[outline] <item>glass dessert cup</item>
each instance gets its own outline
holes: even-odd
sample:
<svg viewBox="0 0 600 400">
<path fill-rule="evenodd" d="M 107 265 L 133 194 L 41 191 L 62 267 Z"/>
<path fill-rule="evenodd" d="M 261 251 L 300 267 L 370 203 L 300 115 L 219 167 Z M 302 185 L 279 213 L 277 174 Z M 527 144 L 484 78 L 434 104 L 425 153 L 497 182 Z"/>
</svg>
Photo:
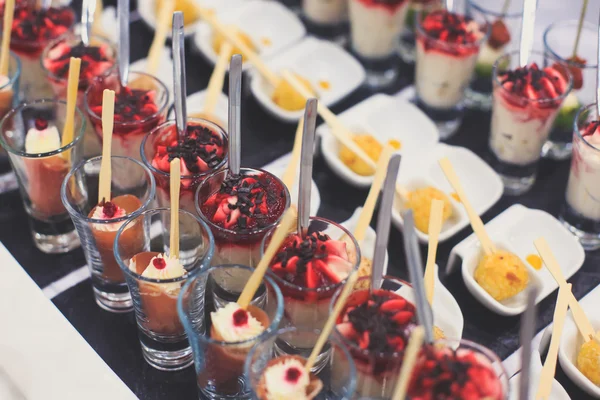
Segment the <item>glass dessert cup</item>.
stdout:
<svg viewBox="0 0 600 400">
<path fill-rule="evenodd" d="M 423 13 L 416 16 L 416 30 L 417 34 L 416 45 L 415 87 L 417 104 L 437 125 L 441 139 L 447 139 L 455 133 L 461 123 L 464 113 L 465 93 L 473 75 L 481 46 L 485 41 L 489 33 L 489 28 L 484 16 L 480 13 L 469 17 L 441 10 L 424 15 Z M 456 41 L 449 41 L 438 39 L 435 35 L 449 30 L 455 30 L 459 32 L 450 36 Z"/>
<path fill-rule="evenodd" d="M 0 84 L 0 119 L 4 117 L 8 112 L 20 102 L 19 90 L 22 68 L 20 58 L 10 51 L 8 78 L 6 82 Z M 7 153 L 0 143 L 0 194 L 17 188 L 16 178 L 12 171 Z"/>
<path fill-rule="evenodd" d="M 514 80 L 507 79 L 507 72 L 517 70 L 519 55 L 516 51 L 506 54 L 495 62 L 493 73 L 493 102 L 489 145 L 491 159 L 489 163 L 502 178 L 504 185 L 504 193 L 508 195 L 519 195 L 528 191 L 535 182 L 540 153 L 562 104 L 572 88 L 572 79 L 569 72 L 567 81 L 555 68 L 546 67 L 538 80 L 544 79 L 553 88 L 554 96 L 550 98 L 546 93 L 545 86 L 538 90 L 530 89 L 539 97 L 535 99 L 507 89 L 503 85 L 514 85 Z M 528 70 L 534 62 L 541 66 L 544 59 L 543 53 L 533 51 L 530 55 Z M 534 87 L 528 81 L 522 90 Z M 563 88 L 556 89 L 566 81 Z M 528 74 L 521 79 L 530 79 Z"/>
<path fill-rule="evenodd" d="M 341 45 L 345 44 L 347 40 L 348 28 L 348 4 L 347 0 L 301 0 L 301 13 L 302 19 L 310 33 L 316 36 L 336 42 Z"/>
<path fill-rule="evenodd" d="M 260 169 L 240 168 L 240 181 L 235 183 L 235 177 L 230 177 L 228 169 L 218 171 L 207 177 L 198 188 L 196 196 L 196 210 L 198 214 L 209 226 L 215 238 L 215 255 L 213 259 L 213 265 L 227 264 L 239 264 L 255 267 L 261 259 L 261 244 L 266 234 L 277 226 L 283 214 L 290 204 L 290 195 L 287 188 L 280 179 L 270 173 Z M 237 207 L 241 195 L 252 191 L 244 188 L 246 178 L 254 178 L 260 184 L 254 188 L 258 189 L 258 195 L 253 192 L 245 195 L 244 199 L 249 201 L 251 212 L 240 212 L 244 207 Z M 223 215 L 222 210 L 231 212 L 225 221 L 216 221 Z M 233 225 L 228 228 L 224 225 L 233 221 Z M 240 224 L 240 219 L 244 219 L 244 228 Z M 230 217 L 237 213 L 236 219 Z M 233 201 L 231 207 L 226 205 Z"/>
<path fill-rule="evenodd" d="M 75 11 L 70 7 L 66 6 L 50 7 L 46 9 L 33 4 L 23 7 L 15 8 L 10 47 L 21 58 L 22 68 L 20 91 L 22 99 L 26 101 L 43 98 L 51 98 L 55 96 L 49 81 L 43 78 L 45 74 L 42 66 L 41 57 L 43 50 L 49 43 L 72 29 L 75 22 Z"/>
<path fill-rule="evenodd" d="M 398 78 L 397 61 L 397 42 L 404 25 L 410 1 L 404 0 L 384 1 L 362 0 L 349 0 L 349 10 L 351 34 L 351 48 L 364 65 L 367 73 L 366 84 L 374 88 L 382 88 L 390 85 Z"/>
<path fill-rule="evenodd" d="M 35 125 L 43 121 L 49 128 L 56 128 L 61 139 L 66 115 L 66 103 L 62 101 L 44 99 L 21 105 L 9 112 L 0 123 L 0 144 L 8 151 L 11 164 L 16 175 L 26 211 L 29 216 L 29 223 L 35 245 L 44 253 L 65 253 L 79 246 L 80 242 L 72 222 L 61 200 L 60 193 L 62 183 L 73 165 L 78 163 L 82 156 L 83 135 L 86 123 L 83 113 L 77 107 L 74 118 L 74 134 L 71 142 L 54 150 L 41 153 L 27 153 L 26 148 L 26 138 L 30 132 L 38 131 Z"/>
<path fill-rule="evenodd" d="M 78 90 L 77 106 L 85 111 L 84 98 L 85 92 L 94 80 L 110 73 L 116 67 L 116 48 L 108 39 L 98 36 L 91 35 L 89 48 L 83 45 L 79 34 L 70 31 L 60 37 L 52 41 L 44 48 L 41 58 L 42 75 L 38 79 L 46 78 L 52 88 L 55 98 L 66 100 L 67 93 L 69 62 L 70 56 L 75 56 L 82 59 Z M 95 134 L 93 125 L 88 121 L 84 142 L 84 156 L 89 157 L 100 155 L 101 151 L 100 142 Z"/>
<path fill-rule="evenodd" d="M 239 265 L 219 265 L 203 270 L 190 279 L 181 292 L 178 301 L 179 316 L 188 335 L 194 355 L 198 387 L 201 397 L 213 399 L 250 399 L 250 391 L 243 375 L 246 356 L 254 344 L 260 342 L 278 328 L 283 313 L 283 299 L 280 291 L 271 277 L 265 277 L 248 309 L 248 313 L 257 319 L 265 329 L 256 336 L 240 341 L 226 341 L 218 335 L 212 325 L 211 313 L 220 309 L 230 302 L 236 302 L 253 271 L 252 268 Z"/>
<path fill-rule="evenodd" d="M 208 267 L 214 250 L 213 238 L 205 223 L 187 211 L 179 210 L 179 238 L 180 254 L 179 261 L 185 270 L 184 276 L 168 279 L 148 278 L 138 267 L 146 268 L 154 256 L 163 253 L 169 255 L 168 247 L 170 242 L 170 208 L 159 208 L 145 211 L 124 223 L 117 233 L 114 244 L 114 255 L 125 277 L 133 302 L 138 328 L 138 333 L 144 358 L 154 368 L 166 371 L 176 371 L 190 366 L 193 362 L 193 357 L 186 333 L 177 313 L 177 299 L 184 285 L 200 271 Z M 132 229 L 141 234 L 136 240 L 127 232 Z M 137 239 L 142 241 L 142 248 L 138 247 Z"/>
<path fill-rule="evenodd" d="M 407 392 L 407 399 L 437 399 L 439 395 L 449 399 L 463 399 L 472 398 L 492 400 L 505 400 L 509 398 L 509 387 L 508 376 L 500 359 L 490 350 L 476 343 L 466 340 L 444 340 L 435 340 L 432 345 L 424 345 L 416 361 L 409 384 Z"/>
<path fill-rule="evenodd" d="M 523 0 L 510 1 L 507 12 L 503 13 L 504 2 L 493 0 L 468 0 L 466 4 L 466 15 L 473 17 L 477 14 L 482 14 L 491 25 L 490 35 L 481 46 L 472 81 L 466 91 L 466 105 L 471 108 L 487 111 L 492 107 L 492 72 L 495 61 L 508 51 L 517 48 L 522 21 Z"/>
<path fill-rule="evenodd" d="M 329 306 L 334 293 L 345 284 L 348 275 L 359 268 L 361 256 L 358 244 L 350 232 L 340 225 L 327 219 L 316 217 L 311 217 L 307 235 L 317 232 L 328 235 L 333 240 L 345 243 L 348 269 L 347 274 L 337 283 L 325 278 L 323 271 L 317 275 L 315 287 L 309 287 L 301 281 L 300 274 L 289 273 L 290 277 L 281 276 L 273 270 L 273 264 L 267 273 L 278 283 L 284 298 L 284 315 L 283 326 L 293 326 L 303 330 L 309 330 L 322 329 L 330 314 Z M 310 353 L 314 345 L 314 337 L 311 333 L 305 337 L 298 333 L 294 338 L 294 342 L 287 343 L 289 348 L 297 351 Z M 320 369 L 327 361 L 330 353 L 323 351 L 315 365 Z M 263 255 L 271 239 L 272 232 L 265 236 L 261 249 L 261 255 Z M 280 262 L 279 255 L 283 252 L 279 251 L 275 258 L 276 262 Z M 330 263 L 335 271 L 336 264 L 333 259 Z M 322 259 L 327 265 L 327 258 Z M 282 265 L 287 262 L 281 259 Z M 315 255 L 315 259 L 321 255 Z M 296 271 L 301 268 L 297 266 Z"/>
<path fill-rule="evenodd" d="M 582 106 L 596 101 L 597 39 L 597 26 L 584 20 L 581 32 L 577 54 L 578 60 L 571 60 L 575 38 L 577 34 L 578 20 L 564 20 L 555 22 L 548 27 L 544 33 L 545 65 L 550 65 L 557 61 L 566 65 L 573 76 L 573 89 L 564 101 L 554 122 L 549 138 L 544 144 L 542 151 L 542 156 L 550 159 L 561 160 L 569 158 L 572 152 L 572 132 L 576 114 Z"/>
<path fill-rule="evenodd" d="M 435 10 L 442 8 L 442 4 L 440 0 L 413 0 L 409 2 L 403 29 L 400 35 L 400 39 L 398 43 L 398 53 L 403 62 L 407 64 L 414 64 L 416 57 L 415 51 L 416 37 L 415 24 L 416 26 L 416 16 L 421 13 L 426 14 Z"/>
<path fill-rule="evenodd" d="M 600 248 L 600 134 L 597 130 L 597 122 L 599 118 L 595 103 L 581 108 L 576 117 L 573 136 L 573 157 L 567 186 L 566 199 L 560 218 L 566 228 L 575 235 L 586 250 L 594 250 Z"/>
<path fill-rule="evenodd" d="M 143 139 L 141 145 L 141 159 L 154 175 L 157 183 L 157 199 L 159 207 L 170 207 L 170 182 L 169 163 L 160 164 L 160 155 L 159 150 L 167 147 L 177 140 L 177 133 L 175 121 L 169 120 L 148 133 Z M 181 172 L 180 208 L 196 215 L 195 199 L 196 191 L 202 181 L 213 172 L 222 169 L 227 162 L 227 136 L 223 129 L 214 123 L 204 119 L 188 118 L 188 134 L 191 127 L 205 128 L 211 131 L 216 141 L 221 143 L 223 154 L 221 160 L 215 160 L 214 164 L 207 165 L 208 169 L 192 173 L 187 166 L 187 162 L 182 157 L 182 169 L 184 166 L 188 169 Z M 176 155 L 175 151 L 167 154 Z"/>
<path fill-rule="evenodd" d="M 264 373 L 267 368 L 277 363 L 276 359 L 287 360 L 294 358 L 303 363 L 310 355 L 310 349 L 302 349 L 290 348 L 288 344 L 295 342 L 300 338 L 310 337 L 312 342 L 316 342 L 320 334 L 320 330 L 313 330 L 294 327 L 287 327 L 271 333 L 262 339 L 249 353 L 245 363 L 245 374 L 252 393 L 252 399 L 265 400 L 264 396 L 258 395 L 265 392 Z M 325 345 L 325 349 L 332 355 L 318 371 L 313 368 L 311 372 L 321 380 L 323 387 L 316 399 L 348 400 L 356 398 L 357 392 L 356 370 L 351 356 L 345 345 L 337 338 L 331 335 Z"/>
<path fill-rule="evenodd" d="M 117 313 L 132 311 L 133 304 L 122 273 L 114 254 L 113 248 L 118 229 L 129 219 L 137 217 L 148 208 L 154 198 L 155 190 L 155 182 L 151 172 L 140 162 L 126 157 L 112 156 L 111 161 L 111 203 L 125 211 L 121 213 L 115 213 L 115 217 L 106 219 L 96 218 L 95 211 L 98 206 L 98 186 L 102 157 L 98 157 L 79 163 L 67 176 L 62 184 L 61 198 L 78 232 L 92 279 L 92 285 L 96 302 L 102 308 L 108 311 Z M 122 241 L 127 241 L 130 249 L 142 252 L 144 247 L 142 224 L 132 224 L 122 235 Z M 133 170 L 139 179 L 133 182 L 116 173 L 120 169 Z"/>
</svg>

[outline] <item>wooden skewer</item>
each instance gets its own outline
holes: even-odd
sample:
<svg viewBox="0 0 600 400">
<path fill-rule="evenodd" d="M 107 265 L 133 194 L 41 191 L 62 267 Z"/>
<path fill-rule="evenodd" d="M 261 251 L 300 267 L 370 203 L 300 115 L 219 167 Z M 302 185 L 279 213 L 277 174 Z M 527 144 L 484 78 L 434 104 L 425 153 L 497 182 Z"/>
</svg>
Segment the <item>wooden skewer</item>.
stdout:
<svg viewBox="0 0 600 400">
<path fill-rule="evenodd" d="M 158 19 L 155 34 L 147 58 L 146 72 L 151 75 L 156 75 L 159 67 L 161 56 L 164 50 L 166 40 L 169 30 L 173 12 L 175 7 L 175 0 L 163 0 L 160 15 Z"/>
<path fill-rule="evenodd" d="M 424 284 L 428 301 L 432 307 L 433 305 L 435 274 L 435 266 L 439 236 L 443 222 L 443 214 L 444 202 L 437 199 L 432 200 L 429 223 L 429 239 L 427 259 L 424 276 Z"/>
<path fill-rule="evenodd" d="M 550 395 L 556 369 L 558 350 L 569 304 L 569 299 L 572 294 L 571 289 L 571 283 L 560 287 L 554 313 L 552 336 L 547 356 L 543 367 L 541 373 L 540 379 L 536 396 L 536 400 L 548 400 Z"/>
<path fill-rule="evenodd" d="M 406 397 L 406 393 L 413 369 L 415 364 L 424 339 L 424 328 L 421 326 L 417 326 L 411 333 L 400 371 L 398 380 L 391 400 L 404 400 Z"/>
<path fill-rule="evenodd" d="M 170 187 L 171 209 L 170 240 L 170 257 L 179 258 L 179 205 L 181 174 L 181 162 L 179 158 L 174 158 L 170 164 Z"/>
<path fill-rule="evenodd" d="M 486 255 L 490 255 L 496 251 L 496 248 L 486 231 L 482 220 L 472 206 L 466 195 L 458 177 L 449 159 L 447 158 L 443 158 L 439 160 L 440 166 L 450 184 L 452 185 L 467 213 L 472 227 L 481 244 L 483 250 Z"/>
<path fill-rule="evenodd" d="M 357 223 L 353 233 L 356 240 L 360 243 L 364 240 L 366 233 L 371 221 L 378 198 L 386 176 L 388 162 L 394 150 L 390 145 L 385 145 L 383 149 L 377 164 L 375 176 Z"/>
<path fill-rule="evenodd" d="M 111 176 L 112 172 L 111 163 L 111 151 L 114 120 L 115 92 L 106 88 L 103 92 L 102 113 L 102 127 L 103 141 L 101 167 L 99 177 L 98 204 L 102 204 L 111 200 Z"/>
<path fill-rule="evenodd" d="M 228 42 L 224 42 L 220 49 L 218 60 L 209 80 L 203 111 L 206 115 L 213 115 L 220 95 L 222 93 L 223 85 L 225 78 L 226 72 L 233 49 L 232 45 Z"/>
<path fill-rule="evenodd" d="M 291 157 L 287 167 L 282 176 L 282 181 L 288 188 L 288 189 L 292 187 L 295 181 L 302 147 L 303 130 L 304 120 L 305 119 L 301 118 L 296 131 L 294 143 Z"/>
<path fill-rule="evenodd" d="M 578 27 L 574 44 L 573 49 L 572 58 L 576 58 L 577 56 L 578 48 L 581 35 L 582 28 L 588 3 L 588 0 L 583 0 L 582 8 L 580 13 L 580 17 L 578 23 Z"/>
<path fill-rule="evenodd" d="M 70 60 L 67 90 L 67 98 L 66 113 L 61 142 L 61 147 L 64 147 L 71 143 L 74 139 L 74 129 L 75 111 L 77 100 L 81 62 L 80 58 L 71 57 Z M 66 161 L 70 162 L 70 150 L 62 153 Z"/>
<path fill-rule="evenodd" d="M 15 0 L 6 0 L 5 5 L 5 10 L 4 12 L 2 40 L 0 51 L 0 75 L 8 77 L 10 52 L 9 51 L 10 47 L 11 33 L 13 21 L 15 4 Z"/>
<path fill-rule="evenodd" d="M 359 275 L 357 271 L 353 271 L 348 278 L 346 283 L 336 302 L 334 308 L 328 318 L 310 355 L 305 364 L 305 369 L 309 374 L 323 348 L 333 329 L 339 315 L 346 304 L 348 298 L 352 292 Z"/>
<path fill-rule="evenodd" d="M 242 309 L 246 309 L 251 302 L 255 294 L 263 280 L 263 277 L 267 270 L 271 261 L 279 249 L 286 237 L 296 224 L 297 218 L 297 212 L 295 207 L 290 207 L 284 214 L 281 222 L 275 231 L 268 246 L 261 260 L 246 284 L 237 302 Z"/>
<path fill-rule="evenodd" d="M 103 0 L 96 0 L 96 8 L 94 12 L 94 20 L 92 24 L 92 34 L 95 35 L 105 36 L 105 33 L 101 26 L 102 24 L 103 4 Z"/>
</svg>

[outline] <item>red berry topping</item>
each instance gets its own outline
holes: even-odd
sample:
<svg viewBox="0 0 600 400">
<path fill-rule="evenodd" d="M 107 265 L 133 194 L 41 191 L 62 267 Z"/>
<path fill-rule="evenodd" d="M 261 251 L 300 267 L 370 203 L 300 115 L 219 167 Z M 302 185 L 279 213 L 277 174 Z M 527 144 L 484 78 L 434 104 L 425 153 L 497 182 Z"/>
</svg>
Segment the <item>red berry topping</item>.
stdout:
<svg viewBox="0 0 600 400">
<path fill-rule="evenodd" d="M 509 31 L 505 23 L 501 20 L 496 20 L 492 25 L 490 35 L 488 41 L 489 46 L 496 50 L 501 48 L 506 44 L 510 42 L 511 36 Z"/>
<path fill-rule="evenodd" d="M 290 367 L 286 372 L 286 380 L 291 383 L 293 384 L 297 383 L 298 380 L 302 374 L 302 371 L 295 367 Z"/>
<path fill-rule="evenodd" d="M 438 10 L 428 14 L 423 20 L 421 24 L 422 27 L 429 37 L 448 43 L 459 44 L 472 44 L 478 42 L 484 34 L 474 20 L 468 17 L 443 10 Z"/>
<path fill-rule="evenodd" d="M 154 267 L 159 270 L 161 270 L 165 268 L 166 266 L 166 261 L 162 258 L 154 258 L 153 263 Z"/>
<path fill-rule="evenodd" d="M 597 132 L 600 127 L 600 121 L 596 120 L 597 121 L 592 121 L 587 124 L 582 130 L 582 136 L 584 137 L 593 135 Z"/>
<path fill-rule="evenodd" d="M 109 202 L 104 202 L 103 206 L 103 214 L 108 218 L 113 218 L 117 212 L 118 211 L 118 207 L 115 203 L 108 201 Z"/>
<path fill-rule="evenodd" d="M 35 127 L 38 131 L 42 131 L 48 128 L 48 121 L 42 118 L 37 118 L 35 121 Z"/>
<path fill-rule="evenodd" d="M 15 8 L 11 34 L 11 48 L 14 44 L 19 50 L 27 51 L 28 49 L 35 50 L 46 45 L 48 41 L 57 38 L 69 30 L 73 25 L 75 21 L 75 15 L 73 11 L 70 7 L 51 7 L 46 9 L 29 6 Z"/>
<path fill-rule="evenodd" d="M 567 89 L 567 81 L 559 71 L 552 67 L 548 67 L 541 69 L 534 63 L 528 66 L 521 67 L 499 74 L 498 78 L 502 86 L 509 92 L 515 95 L 533 100 L 551 100 L 559 97 L 563 95 Z M 558 107 L 558 103 L 549 101 L 547 107 Z"/>
<path fill-rule="evenodd" d="M 573 81 L 573 89 L 577 90 L 582 88 L 583 84 L 583 73 L 582 68 L 586 66 L 586 60 L 577 56 L 573 56 L 567 60 L 568 64 L 554 63 L 552 67 L 558 71 L 567 81 L 570 73 Z"/>
<path fill-rule="evenodd" d="M 234 326 L 245 326 L 248 322 L 248 315 L 247 311 L 242 309 L 239 309 L 234 312 L 233 316 L 233 320 Z"/>
</svg>

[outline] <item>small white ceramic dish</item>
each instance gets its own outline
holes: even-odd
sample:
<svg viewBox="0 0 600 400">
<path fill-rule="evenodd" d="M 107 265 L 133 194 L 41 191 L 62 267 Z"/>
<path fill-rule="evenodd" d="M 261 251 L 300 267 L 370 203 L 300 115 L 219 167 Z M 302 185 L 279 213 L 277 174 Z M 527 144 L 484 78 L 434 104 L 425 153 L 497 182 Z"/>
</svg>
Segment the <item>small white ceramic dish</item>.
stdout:
<svg viewBox="0 0 600 400">
<path fill-rule="evenodd" d="M 503 191 L 503 185 L 499 176 L 478 156 L 467 148 L 438 143 L 431 148 L 420 151 L 415 151 L 408 153 L 403 157 L 398 177 L 398 184 L 407 190 L 411 191 L 429 186 L 435 187 L 449 196 L 453 209 L 453 215 L 443 224 L 439 238 L 439 242 L 444 242 L 469 225 L 468 217 L 464 208 L 452 195 L 454 190 L 446 178 L 438 163 L 439 159 L 446 157 L 451 161 L 459 178 L 467 196 L 478 215 L 482 215 L 489 209 L 501 198 Z M 403 221 L 400 211 L 405 209 L 403 200 L 397 195 L 392 214 L 392 220 L 398 229 L 402 229 Z M 426 243 L 429 239 L 429 235 L 417 230 L 417 235 L 420 241 Z"/>
<path fill-rule="evenodd" d="M 582 265 L 585 258 L 584 250 L 575 238 L 556 218 L 544 211 L 531 209 L 517 203 L 509 208 L 485 225 L 488 233 L 499 249 L 509 250 L 521 258 L 528 269 L 530 277 L 530 285 L 536 285 L 539 290 L 536 304 L 559 287 L 548 270 L 544 267 L 539 270 L 535 270 L 525 261 L 527 256 L 538 254 L 533 244 L 534 240 L 542 236 L 547 240 L 555 255 L 566 279 L 570 278 Z M 473 275 L 481 256 L 481 248 L 478 239 L 472 234 L 452 249 L 448 262 L 447 269 L 448 273 L 452 271 L 458 257 L 462 258 L 462 266 L 461 270 L 464 282 L 469 292 L 485 306 L 499 315 L 511 316 L 517 315 L 525 311 L 526 301 L 525 291 L 509 299 L 499 302 L 491 297 L 475 280 Z"/>
<path fill-rule="evenodd" d="M 529 381 L 529 399 L 535 399 L 539 384 L 541 372 L 543 367 L 540 354 L 537 350 L 533 350 L 531 357 L 531 365 Z M 570 397 L 562 386 L 558 381 L 554 380 L 552 384 L 551 392 L 549 398 L 546 400 L 570 400 Z M 519 389 L 521 373 L 519 372 L 509 380 L 510 392 L 509 400 L 519 400 Z"/>
<path fill-rule="evenodd" d="M 382 145 L 393 139 L 399 141 L 401 145 L 399 153 L 408 154 L 418 150 L 426 151 L 434 146 L 439 140 L 438 129 L 428 117 L 411 103 L 383 94 L 376 94 L 366 99 L 340 114 L 339 118 L 349 130 L 355 133 L 367 133 L 375 137 Z M 344 164 L 339 157 L 341 145 L 332 134 L 327 124 L 322 124 L 317 129 L 317 133 L 321 138 L 321 148 L 325 161 L 334 172 L 349 184 L 359 187 L 369 187 L 373 181 L 373 176 L 362 176 L 357 174 Z"/>
<path fill-rule="evenodd" d="M 188 117 L 189 116 L 195 113 L 203 112 L 203 109 L 207 94 L 205 89 L 188 96 L 186 99 Z M 219 119 L 223 124 L 222 128 L 227 132 L 228 128 L 228 98 L 225 94 L 221 92 L 217 101 L 217 104 L 214 113 L 215 117 Z M 174 111 L 172 108 L 170 112 L 170 119 L 174 119 Z"/>
<path fill-rule="evenodd" d="M 347 96 L 361 85 L 365 78 L 365 70 L 357 60 L 341 47 L 329 41 L 317 39 L 313 37 L 307 37 L 301 41 L 280 53 L 265 61 L 268 66 L 277 73 L 284 69 L 288 69 L 308 80 L 315 91 L 320 101 L 326 106 L 330 106 Z M 274 88 L 259 74 L 253 71 L 251 85 L 251 90 L 256 99 L 270 114 L 284 121 L 290 122 L 299 121 L 305 110 L 288 111 L 281 108 L 273 102 L 271 98 Z M 323 86 L 328 86 L 326 90 Z"/>
<path fill-rule="evenodd" d="M 282 177 L 287 166 L 292 153 L 288 153 L 281 157 L 262 167 L 262 168 L 278 177 Z M 311 189 L 311 201 L 310 212 L 311 216 L 317 215 L 321 200 L 319 190 L 313 179 Z M 293 187 L 289 188 L 291 199 L 291 204 L 297 204 L 298 196 L 299 170 Z"/>
<path fill-rule="evenodd" d="M 162 52 L 156 76 L 161 82 L 165 84 L 169 92 L 169 104 L 172 104 L 174 99 L 173 78 L 173 62 L 170 56 L 170 51 L 165 47 Z M 130 64 L 130 71 L 142 72 L 146 72 L 147 58 L 145 58 L 136 61 Z"/>
<path fill-rule="evenodd" d="M 238 8 L 222 15 L 221 20 L 224 24 L 236 26 L 242 32 L 250 37 L 258 53 L 262 58 L 267 59 L 293 45 L 306 35 L 306 29 L 298 17 L 291 11 L 280 3 L 261 0 L 244 1 Z M 212 65 L 216 64 L 218 56 L 213 47 L 213 39 L 214 35 L 212 27 L 206 23 L 200 23 L 195 34 L 195 43 L 198 49 Z M 251 63 L 244 63 L 244 69 L 251 67 Z"/>
</svg>

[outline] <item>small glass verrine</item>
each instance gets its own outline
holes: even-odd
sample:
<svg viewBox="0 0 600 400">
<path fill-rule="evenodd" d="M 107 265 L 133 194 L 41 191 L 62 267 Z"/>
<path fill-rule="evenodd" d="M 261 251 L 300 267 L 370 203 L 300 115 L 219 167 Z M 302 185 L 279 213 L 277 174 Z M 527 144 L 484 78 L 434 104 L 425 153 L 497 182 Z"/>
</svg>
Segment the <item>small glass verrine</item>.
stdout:
<svg viewBox="0 0 600 400">
<path fill-rule="evenodd" d="M 26 211 L 29 216 L 29 221 L 34 243 L 44 253 L 65 253 L 79 246 L 80 242 L 70 217 L 61 201 L 60 192 L 62 183 L 73 165 L 77 164 L 82 158 L 83 137 L 86 123 L 83 113 L 77 108 L 75 112 L 73 138 L 68 144 L 61 144 L 66 114 L 66 103 L 62 101 L 44 99 L 21 105 L 9 112 L 0 123 L 0 144 L 8 151 L 11 164 L 16 175 Z M 30 135 L 33 138 L 42 135 L 52 137 L 56 147 L 51 149 L 47 146 L 50 142 L 27 139 Z M 26 151 L 28 146 L 32 147 L 31 152 Z"/>
<path fill-rule="evenodd" d="M 178 304 L 179 315 L 188 335 L 194 354 L 198 388 L 201 395 L 214 399 L 250 399 L 250 391 L 243 375 L 246 357 L 252 346 L 277 329 L 283 315 L 283 299 L 280 291 L 271 277 L 265 277 L 247 310 L 248 314 L 260 322 L 264 330 L 254 336 L 235 341 L 225 340 L 214 327 L 212 313 L 225 308 L 228 303 L 236 302 L 253 272 L 252 268 L 239 265 L 218 265 L 198 273 L 184 287 L 179 297 Z"/>
<path fill-rule="evenodd" d="M 180 255 L 178 263 L 183 267 L 183 275 L 166 279 L 150 277 L 146 270 L 154 268 L 155 257 L 164 254 L 166 259 L 169 254 L 171 211 L 168 207 L 144 211 L 136 217 L 130 219 L 118 230 L 114 245 L 114 255 L 124 275 L 133 301 L 142 351 L 145 360 L 154 368 L 166 371 L 174 371 L 189 367 L 193 362 L 193 356 L 184 327 L 178 316 L 177 299 L 185 283 L 202 270 L 208 267 L 214 251 L 214 243 L 212 235 L 206 224 L 187 211 L 179 210 L 179 237 Z M 126 233 L 135 226 L 141 226 L 141 236 L 135 239 L 142 239 L 143 245 L 140 249 L 136 240 L 132 247 L 132 237 Z M 163 266 L 166 271 L 170 266 Z"/>
<path fill-rule="evenodd" d="M 430 12 L 443 7 L 441 0 L 412 0 L 409 3 L 403 30 L 402 30 L 398 44 L 398 53 L 403 62 L 407 64 L 414 64 L 416 57 L 415 51 L 416 37 L 416 15 L 422 13 L 425 15 Z"/>
<path fill-rule="evenodd" d="M 155 196 L 155 181 L 149 170 L 139 161 L 114 155 L 111 159 L 111 199 L 106 199 L 103 206 L 99 206 L 98 191 L 99 179 L 102 157 L 97 157 L 80 163 L 66 176 L 61 189 L 61 198 L 78 232 L 92 279 L 92 285 L 96 302 L 102 308 L 111 312 L 127 312 L 132 310 L 133 306 L 130 293 L 127 288 L 123 274 L 115 258 L 114 251 L 114 242 L 119 228 L 130 218 L 135 218 L 148 208 Z M 144 247 L 142 224 L 131 224 L 121 236 L 129 242 L 129 248 L 142 251 Z M 134 172 L 139 178 L 135 181 L 129 180 L 127 176 L 117 173 L 121 168 Z"/>
<path fill-rule="evenodd" d="M 341 45 L 346 43 L 348 31 L 348 0 L 301 0 L 301 16 L 309 32 L 315 36 L 334 41 Z"/>
<path fill-rule="evenodd" d="M 22 66 L 20 58 L 15 54 L 10 51 L 9 67 L 7 81 L 0 84 L 0 118 L 4 118 L 7 113 L 21 101 L 19 94 L 19 90 L 21 79 Z M 0 143 L 0 194 L 11 190 L 15 190 L 18 186 L 15 175 L 12 172 L 7 153 Z"/>
</svg>

